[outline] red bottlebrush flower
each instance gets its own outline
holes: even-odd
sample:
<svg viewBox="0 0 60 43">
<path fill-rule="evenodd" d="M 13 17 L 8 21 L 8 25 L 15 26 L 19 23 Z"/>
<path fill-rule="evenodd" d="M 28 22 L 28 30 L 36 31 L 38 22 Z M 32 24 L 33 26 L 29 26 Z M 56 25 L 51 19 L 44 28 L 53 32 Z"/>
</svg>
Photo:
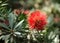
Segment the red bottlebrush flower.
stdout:
<svg viewBox="0 0 60 43">
<path fill-rule="evenodd" d="M 47 21 L 47 17 L 46 14 L 38 10 L 33 12 L 32 12 L 28 18 L 28 22 L 30 29 L 43 30 L 45 25 L 46 25 Z"/>
<path fill-rule="evenodd" d="M 21 9 L 14 9 L 14 14 L 15 14 L 19 15 L 21 11 L 19 10 Z"/>
<path fill-rule="evenodd" d="M 29 14 L 29 10 L 26 10 L 22 13 L 26 14 Z"/>
</svg>

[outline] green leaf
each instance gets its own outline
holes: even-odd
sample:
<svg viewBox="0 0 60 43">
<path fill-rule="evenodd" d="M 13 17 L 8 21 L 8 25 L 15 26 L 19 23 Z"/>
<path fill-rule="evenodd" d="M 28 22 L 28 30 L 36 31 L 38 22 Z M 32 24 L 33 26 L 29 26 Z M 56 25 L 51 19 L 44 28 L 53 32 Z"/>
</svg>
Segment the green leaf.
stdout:
<svg viewBox="0 0 60 43">
<path fill-rule="evenodd" d="M 0 36 L 0 40 L 1 39 L 5 36 Z"/>
<path fill-rule="evenodd" d="M 17 19 L 19 20 L 17 21 L 20 21 L 24 19 L 26 19 L 26 15 L 22 14 L 20 14 Z"/>
<path fill-rule="evenodd" d="M 0 1 L 1 4 L 3 2 L 1 1 Z"/>
<path fill-rule="evenodd" d="M 9 39 L 11 34 L 7 34 L 9 35 L 3 35 L 2 34 L 1 39 L 5 41 L 4 43 L 8 43 Z"/>
<path fill-rule="evenodd" d="M 1 6 L 5 6 L 9 4 L 5 3 L 3 4 L 1 4 Z"/>
<path fill-rule="evenodd" d="M 5 35 L 4 39 L 5 41 L 5 43 L 8 43 L 9 41 L 10 35 L 12 34 L 7 34 L 9 35 Z"/>
<path fill-rule="evenodd" d="M 21 26 L 24 21 L 25 20 L 21 20 L 14 28 L 15 29 L 20 26 Z"/>
<path fill-rule="evenodd" d="M 0 23 L 0 26 L 8 30 L 9 30 L 9 27 L 4 23 Z"/>
<path fill-rule="evenodd" d="M 9 10 L 8 9 L 6 13 L 8 14 L 11 13 L 11 9 L 12 11 L 11 7 Z"/>
<path fill-rule="evenodd" d="M 52 21 L 53 23 L 53 15 L 52 14 L 50 15 L 49 16 L 47 20 L 49 27 L 51 24 Z"/>
<path fill-rule="evenodd" d="M 9 25 L 11 29 L 12 29 L 15 22 L 16 18 L 15 14 L 11 13 L 8 15 Z"/>
<path fill-rule="evenodd" d="M 20 37 L 21 33 L 22 32 L 14 32 L 14 36 Z"/>
</svg>

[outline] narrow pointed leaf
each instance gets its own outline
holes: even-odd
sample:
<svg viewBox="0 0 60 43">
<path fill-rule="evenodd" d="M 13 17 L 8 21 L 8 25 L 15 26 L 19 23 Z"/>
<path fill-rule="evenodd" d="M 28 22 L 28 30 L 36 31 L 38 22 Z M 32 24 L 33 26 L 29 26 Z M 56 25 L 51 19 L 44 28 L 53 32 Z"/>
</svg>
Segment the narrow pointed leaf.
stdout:
<svg viewBox="0 0 60 43">
<path fill-rule="evenodd" d="M 0 41 L 3 37 L 5 36 L 0 36 Z"/>
<path fill-rule="evenodd" d="M 16 25 L 14 29 L 15 29 L 21 25 L 23 25 L 21 24 L 25 21 L 23 20 L 21 21 Z"/>
<path fill-rule="evenodd" d="M 11 12 L 8 16 L 9 24 L 10 28 L 12 29 L 15 22 L 16 16 L 12 13 Z"/>
<path fill-rule="evenodd" d="M 2 23 L 0 23 L 0 27 L 2 27 L 9 30 L 9 28 L 6 24 Z"/>
<path fill-rule="evenodd" d="M 5 43 L 8 43 L 9 42 L 10 34 L 9 34 L 4 37 Z"/>
</svg>

